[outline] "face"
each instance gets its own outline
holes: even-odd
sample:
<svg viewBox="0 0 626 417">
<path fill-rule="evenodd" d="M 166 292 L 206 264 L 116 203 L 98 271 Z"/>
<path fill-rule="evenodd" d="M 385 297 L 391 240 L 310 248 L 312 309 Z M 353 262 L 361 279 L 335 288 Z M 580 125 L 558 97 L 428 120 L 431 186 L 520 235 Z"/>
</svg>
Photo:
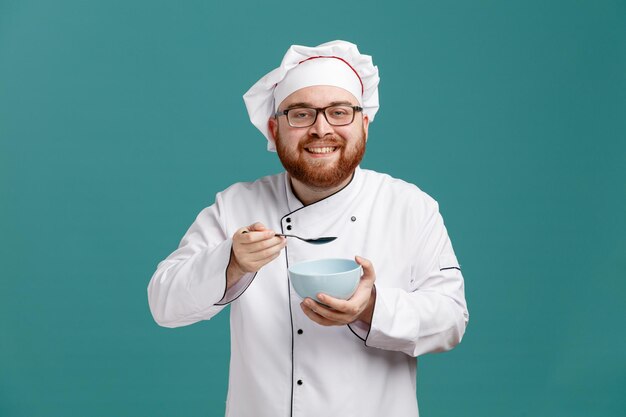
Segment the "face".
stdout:
<svg viewBox="0 0 626 417">
<path fill-rule="evenodd" d="M 278 155 L 284 167 L 291 176 L 306 185 L 319 189 L 336 187 L 352 175 L 364 155 L 368 129 L 368 118 L 358 111 L 352 124 L 344 126 L 333 126 L 329 124 L 323 114 L 319 113 L 315 124 L 309 127 L 297 128 L 289 126 L 286 116 L 282 115 L 269 120 L 269 128 L 275 140 Z M 298 90 L 283 100 L 278 109 L 280 111 L 296 106 L 305 107 L 321 108 L 334 104 L 358 105 L 356 98 L 349 92 L 341 88 L 330 86 L 313 86 Z"/>
</svg>

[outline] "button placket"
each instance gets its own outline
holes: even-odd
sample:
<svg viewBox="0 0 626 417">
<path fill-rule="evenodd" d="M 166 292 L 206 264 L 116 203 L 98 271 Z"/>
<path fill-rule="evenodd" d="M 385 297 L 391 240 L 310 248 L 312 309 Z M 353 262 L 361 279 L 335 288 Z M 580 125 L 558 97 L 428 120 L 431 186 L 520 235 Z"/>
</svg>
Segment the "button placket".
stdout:
<svg viewBox="0 0 626 417">
<path fill-rule="evenodd" d="M 292 224 L 292 219 L 291 217 L 287 217 L 284 219 L 284 223 L 286 223 L 285 229 L 288 231 L 291 231 L 293 227 Z"/>
<path fill-rule="evenodd" d="M 300 366 L 301 354 L 304 347 L 300 345 L 305 342 L 303 334 L 304 332 L 300 323 L 299 322 L 298 312 L 300 311 L 300 301 L 297 294 L 290 285 L 291 299 L 291 308 L 293 311 L 292 321 L 293 341 L 294 342 L 293 349 L 293 376 L 292 385 L 293 383 L 295 388 L 303 386 L 302 371 Z M 291 215 L 284 218 L 282 224 L 286 233 L 293 233 L 294 227 L 294 219 Z M 292 400 L 296 403 L 302 403 L 302 398 L 297 389 L 293 394 Z M 290 265 L 292 260 L 290 259 Z"/>
</svg>

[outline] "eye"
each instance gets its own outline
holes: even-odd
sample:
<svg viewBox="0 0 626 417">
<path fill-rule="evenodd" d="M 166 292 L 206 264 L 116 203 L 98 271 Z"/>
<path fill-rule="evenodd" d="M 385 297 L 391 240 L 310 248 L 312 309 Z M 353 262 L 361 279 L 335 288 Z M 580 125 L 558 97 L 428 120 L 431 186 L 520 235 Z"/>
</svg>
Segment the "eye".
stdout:
<svg viewBox="0 0 626 417">
<path fill-rule="evenodd" d="M 328 112 L 331 117 L 336 118 L 344 118 L 350 115 L 351 109 L 352 108 L 344 107 L 333 107 L 329 109 L 328 108 Z"/>
<path fill-rule="evenodd" d="M 299 108 L 295 109 L 291 109 L 288 114 L 290 118 L 296 120 L 296 119 L 300 120 L 307 119 L 313 117 L 313 113 L 310 109 L 302 108 Z"/>
</svg>

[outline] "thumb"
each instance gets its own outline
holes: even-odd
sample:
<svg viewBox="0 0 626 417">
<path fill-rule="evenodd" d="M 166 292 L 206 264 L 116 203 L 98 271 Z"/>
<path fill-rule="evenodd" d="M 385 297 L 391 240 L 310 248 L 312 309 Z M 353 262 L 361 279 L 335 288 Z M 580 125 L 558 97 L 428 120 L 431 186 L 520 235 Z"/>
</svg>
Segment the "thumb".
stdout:
<svg viewBox="0 0 626 417">
<path fill-rule="evenodd" d="M 371 262 L 367 259 L 359 256 L 355 256 L 355 260 L 363 269 L 363 278 L 366 279 L 375 280 L 375 273 L 374 268 Z"/>
<path fill-rule="evenodd" d="M 251 231 L 263 231 L 268 229 L 260 222 L 255 222 L 255 223 L 249 226 L 248 225 L 248 230 Z"/>
</svg>

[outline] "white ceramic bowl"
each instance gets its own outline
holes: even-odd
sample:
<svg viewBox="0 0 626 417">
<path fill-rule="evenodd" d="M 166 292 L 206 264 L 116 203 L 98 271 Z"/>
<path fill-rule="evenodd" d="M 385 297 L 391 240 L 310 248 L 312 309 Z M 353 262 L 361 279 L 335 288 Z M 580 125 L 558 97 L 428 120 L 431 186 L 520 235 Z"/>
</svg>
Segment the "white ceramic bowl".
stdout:
<svg viewBox="0 0 626 417">
<path fill-rule="evenodd" d="M 308 261 L 292 265 L 288 270 L 291 283 L 297 294 L 303 299 L 308 297 L 318 301 L 317 294 L 321 293 L 326 294 L 339 299 L 349 299 L 354 293 L 359 283 L 362 272 L 362 268 L 352 259 L 321 259 L 319 260 Z"/>
</svg>

